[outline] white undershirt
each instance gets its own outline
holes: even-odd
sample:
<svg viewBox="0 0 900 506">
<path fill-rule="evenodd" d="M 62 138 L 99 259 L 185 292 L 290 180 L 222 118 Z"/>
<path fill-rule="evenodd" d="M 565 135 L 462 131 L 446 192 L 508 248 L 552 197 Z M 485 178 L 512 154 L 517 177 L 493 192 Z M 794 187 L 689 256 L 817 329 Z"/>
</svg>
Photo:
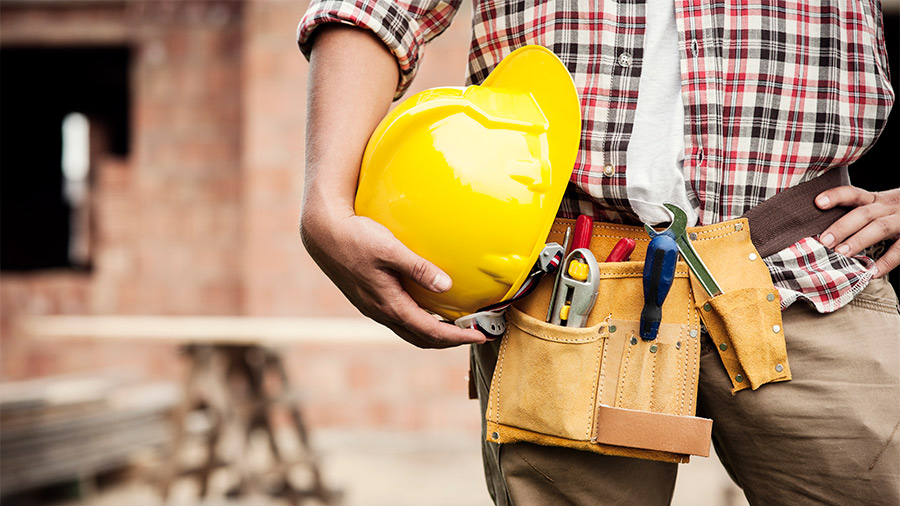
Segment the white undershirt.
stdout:
<svg viewBox="0 0 900 506">
<path fill-rule="evenodd" d="M 683 172 L 684 146 L 684 112 L 681 88 L 680 58 L 673 0 L 646 0 L 646 26 L 643 59 L 633 131 L 627 150 L 627 193 L 630 204 L 644 223 L 653 224 L 670 221 L 670 216 L 661 204 L 670 203 L 680 206 L 687 213 L 689 227 L 697 223 L 697 215 L 687 197 Z"/>
</svg>

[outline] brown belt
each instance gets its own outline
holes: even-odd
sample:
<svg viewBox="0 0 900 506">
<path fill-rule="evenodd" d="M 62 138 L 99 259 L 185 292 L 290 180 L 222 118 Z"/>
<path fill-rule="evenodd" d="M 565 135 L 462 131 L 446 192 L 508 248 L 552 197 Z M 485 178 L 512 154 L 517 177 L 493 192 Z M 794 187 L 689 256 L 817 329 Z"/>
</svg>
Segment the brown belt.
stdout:
<svg viewBox="0 0 900 506">
<path fill-rule="evenodd" d="M 828 171 L 816 178 L 787 189 L 756 206 L 741 217 L 748 219 L 752 242 L 763 258 L 785 249 L 803 238 L 818 235 L 850 210 L 846 208 L 838 207 L 823 211 L 816 206 L 814 200 L 819 193 L 831 188 L 850 184 L 847 166 L 842 166 Z"/>
</svg>

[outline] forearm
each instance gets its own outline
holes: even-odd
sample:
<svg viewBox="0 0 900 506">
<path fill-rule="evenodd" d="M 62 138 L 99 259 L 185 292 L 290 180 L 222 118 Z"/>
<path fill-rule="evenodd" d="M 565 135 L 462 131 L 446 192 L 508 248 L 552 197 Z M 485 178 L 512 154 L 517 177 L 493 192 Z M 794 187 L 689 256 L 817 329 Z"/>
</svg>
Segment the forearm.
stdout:
<svg viewBox="0 0 900 506">
<path fill-rule="evenodd" d="M 408 342 L 421 347 L 440 348 L 470 343 L 484 343 L 485 337 L 479 332 L 441 323 L 419 307 L 402 287 L 400 280 L 404 276 L 431 291 L 444 292 L 450 288 L 451 280 L 437 266 L 418 256 L 397 240 L 389 230 L 372 220 L 354 215 L 354 199 L 360 166 L 368 139 L 389 108 L 397 83 L 399 73 L 395 59 L 382 43 L 367 31 L 351 27 L 336 25 L 323 28 L 314 44 L 310 59 L 305 178 L 301 227 L 303 242 L 311 256 L 354 306 L 367 316 L 387 326 Z"/>
<path fill-rule="evenodd" d="M 389 108 L 398 81 L 398 72 L 396 60 L 379 39 L 365 29 L 336 24 L 322 28 L 314 44 L 310 60 L 307 114 L 305 179 L 304 183 L 303 218 L 312 219 L 320 212 L 352 215 L 355 191 L 359 168 L 368 138 Z"/>
</svg>

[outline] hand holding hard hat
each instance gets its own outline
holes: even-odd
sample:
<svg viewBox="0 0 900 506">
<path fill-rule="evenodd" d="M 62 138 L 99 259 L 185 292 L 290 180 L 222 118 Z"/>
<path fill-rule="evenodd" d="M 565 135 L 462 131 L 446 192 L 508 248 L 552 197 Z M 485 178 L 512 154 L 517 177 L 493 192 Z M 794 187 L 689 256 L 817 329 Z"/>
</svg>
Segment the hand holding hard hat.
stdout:
<svg viewBox="0 0 900 506">
<path fill-rule="evenodd" d="M 388 114 L 372 134 L 363 157 L 356 199 L 356 213 L 382 224 L 416 254 L 432 262 L 452 278 L 453 288 L 443 293 L 434 293 L 407 279 L 402 286 L 421 307 L 452 320 L 513 297 L 529 275 L 540 254 L 573 170 L 580 137 L 580 106 L 573 80 L 562 63 L 551 51 L 539 46 L 525 46 L 508 55 L 479 87 L 428 89 L 409 98 Z"/>
<path fill-rule="evenodd" d="M 370 219 L 355 215 L 354 204 L 361 161 L 369 137 L 388 111 L 399 76 L 397 61 L 380 40 L 367 30 L 342 24 L 330 24 L 320 28 L 310 58 L 308 86 L 305 173 L 300 225 L 300 236 L 309 255 L 333 283 L 362 314 L 389 328 L 402 339 L 420 348 L 442 348 L 485 342 L 486 336 L 477 330 L 442 323 L 417 305 L 401 285 L 401 278 L 415 279 L 425 288 L 440 291 L 449 289 L 450 279 L 432 263 L 410 251 L 383 226 Z M 327 301 L 310 301 L 313 307 L 326 307 Z M 442 278 L 447 280 L 443 287 L 437 281 Z M 321 283 L 311 278 L 311 284 Z"/>
</svg>

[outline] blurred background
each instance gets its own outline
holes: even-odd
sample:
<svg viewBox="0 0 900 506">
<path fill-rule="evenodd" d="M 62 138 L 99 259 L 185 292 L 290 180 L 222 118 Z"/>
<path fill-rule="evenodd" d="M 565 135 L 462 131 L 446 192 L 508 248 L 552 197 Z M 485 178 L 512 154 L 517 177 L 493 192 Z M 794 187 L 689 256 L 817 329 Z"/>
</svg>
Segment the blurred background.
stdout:
<svg viewBox="0 0 900 506">
<path fill-rule="evenodd" d="M 467 396 L 468 349 L 438 351 L 418 351 L 360 316 L 306 255 L 297 233 L 303 157 L 306 63 L 295 45 L 295 30 L 308 2 L 281 0 L 0 0 L 0 421 L 0 502 L 5 505 L 317 504 L 489 506 L 481 468 L 478 404 Z M 467 2 L 454 26 L 430 45 L 411 93 L 433 86 L 463 85 L 471 8 Z M 745 505 L 713 456 L 681 467 L 674 505 Z M 884 140 L 851 173 L 856 183 L 875 189 L 898 187 L 896 112 Z M 899 0 L 885 3 L 885 22 L 896 83 Z"/>
</svg>

